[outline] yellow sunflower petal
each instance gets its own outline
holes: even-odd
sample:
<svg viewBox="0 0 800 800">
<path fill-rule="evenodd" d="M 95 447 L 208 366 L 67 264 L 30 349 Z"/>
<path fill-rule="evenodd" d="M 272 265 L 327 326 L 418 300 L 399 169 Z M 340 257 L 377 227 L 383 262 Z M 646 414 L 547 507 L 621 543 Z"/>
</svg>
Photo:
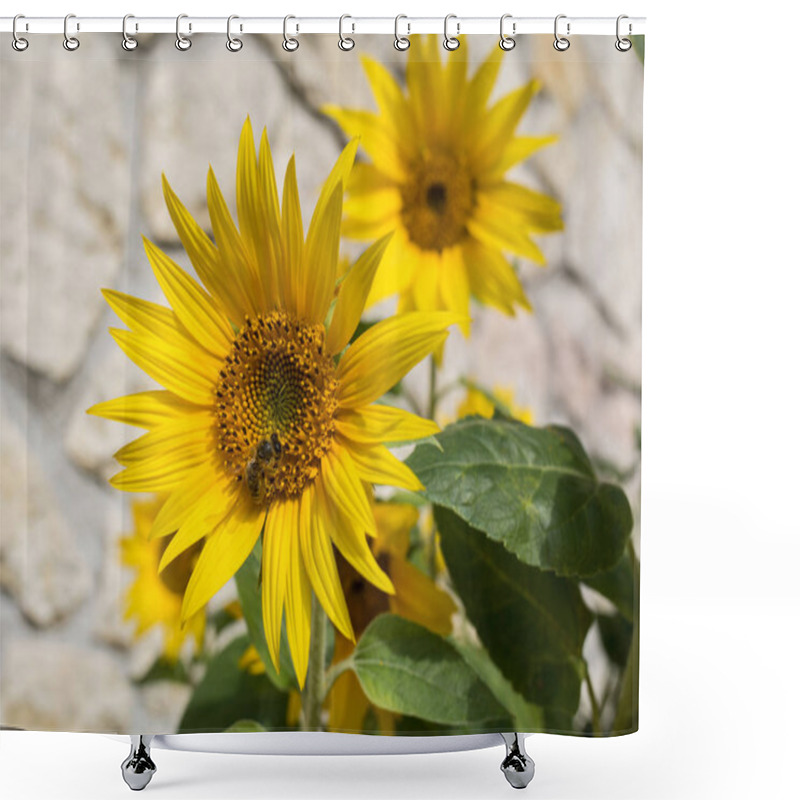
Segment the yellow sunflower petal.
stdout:
<svg viewBox="0 0 800 800">
<path fill-rule="evenodd" d="M 441 132 L 443 116 L 440 99 L 445 96 L 443 92 L 443 78 L 440 57 L 440 44 L 434 35 L 412 37 L 412 44 L 409 50 L 406 72 L 409 102 L 418 130 L 428 131 L 433 139 Z"/>
<path fill-rule="evenodd" d="M 467 223 L 467 229 L 473 237 L 484 244 L 501 250 L 510 251 L 529 259 L 540 266 L 545 264 L 545 258 L 539 247 L 528 236 L 526 231 L 508 225 L 506 217 L 497 208 L 490 206 L 484 198 L 480 198 L 472 217 Z"/>
<path fill-rule="evenodd" d="M 309 233 L 313 228 L 326 205 L 339 184 L 348 185 L 359 143 L 356 137 L 347 144 L 338 157 L 332 169 L 320 190 L 319 197 L 309 227 Z"/>
<path fill-rule="evenodd" d="M 526 159 L 535 152 L 543 147 L 555 143 L 560 138 L 556 135 L 547 135 L 545 136 L 520 136 L 512 138 L 504 148 L 496 154 L 496 160 L 485 177 L 489 180 L 495 179 L 504 174 L 513 166 Z"/>
<path fill-rule="evenodd" d="M 269 282 L 266 278 L 276 266 L 272 246 L 273 237 L 277 234 L 277 230 L 270 230 L 267 213 L 265 192 L 261 184 L 251 123 L 248 115 L 240 136 L 237 165 L 236 190 L 237 210 L 242 242 L 249 255 L 247 261 L 251 274 L 251 283 L 257 293 L 257 307 L 264 310 L 274 307 L 274 299 L 271 294 Z"/>
<path fill-rule="evenodd" d="M 165 492 L 174 490 L 184 481 L 189 472 L 207 460 L 208 456 L 205 448 L 192 447 L 182 449 L 157 460 L 138 462 L 130 465 L 110 479 L 110 484 L 121 490 L 131 492 Z"/>
<path fill-rule="evenodd" d="M 405 173 L 403 161 L 398 152 L 398 145 L 391 131 L 378 116 L 371 112 L 345 109 L 325 104 L 321 111 L 334 119 L 349 136 L 359 137 L 363 147 L 371 157 L 378 170 L 397 181 L 403 181 Z"/>
<path fill-rule="evenodd" d="M 387 115 L 397 133 L 396 141 L 399 147 L 409 146 L 413 140 L 414 134 L 413 120 L 409 112 L 407 101 L 399 85 L 388 69 L 377 61 L 367 56 L 361 56 L 361 62 L 368 80 L 380 112 Z"/>
<path fill-rule="evenodd" d="M 267 235 L 273 261 L 275 265 L 267 279 L 267 284 L 270 289 L 270 295 L 276 304 L 282 302 L 281 288 L 278 265 L 282 263 L 283 255 L 283 248 L 281 236 L 281 216 L 278 191 L 273 162 L 266 127 L 262 132 L 258 156 L 258 167 L 261 190 L 263 191 L 267 226 Z"/>
<path fill-rule="evenodd" d="M 104 289 L 100 291 L 118 317 L 133 330 L 145 335 L 150 335 L 174 348 L 184 350 L 197 360 L 207 364 L 209 360 L 208 354 L 189 333 L 172 309 L 116 290 Z"/>
<path fill-rule="evenodd" d="M 193 360 L 191 348 L 182 351 L 157 338 L 152 335 L 118 329 L 110 329 L 110 333 L 120 347 L 131 360 L 165 388 L 186 400 L 197 405 L 208 406 L 213 402 L 215 382 L 202 367 L 209 362 L 202 355 Z"/>
<path fill-rule="evenodd" d="M 221 257 L 220 263 L 227 279 L 232 285 L 232 290 L 237 299 L 237 305 L 243 315 L 254 316 L 259 312 L 260 286 L 255 284 L 254 271 L 238 230 L 235 225 L 212 168 L 209 168 L 207 182 L 208 209 L 215 238 Z"/>
<path fill-rule="evenodd" d="M 374 444 L 409 441 L 425 438 L 439 432 L 439 426 L 434 421 L 423 418 L 402 409 L 385 405 L 371 405 L 355 410 L 342 410 L 336 420 L 337 431 L 352 441 L 367 444 Z"/>
<path fill-rule="evenodd" d="M 528 311 L 532 310 L 523 288 L 516 274 L 500 251 L 494 247 L 490 247 L 473 240 L 465 249 L 465 258 L 472 292 L 482 303 L 492 306 L 513 317 L 515 303 Z"/>
<path fill-rule="evenodd" d="M 501 63 L 500 54 L 493 53 L 478 68 L 469 82 L 466 94 L 466 107 L 476 112 L 466 118 L 467 125 L 470 129 L 484 119 L 481 111 L 485 108 L 496 82 Z"/>
<path fill-rule="evenodd" d="M 328 351 L 332 354 L 337 354 L 345 347 L 355 331 L 364 309 L 376 272 L 392 236 L 388 234 L 368 248 L 348 271 L 340 286 L 339 293 L 326 339 Z"/>
<path fill-rule="evenodd" d="M 280 280 L 284 305 L 287 311 L 298 313 L 301 287 L 300 282 L 303 252 L 303 227 L 296 175 L 295 159 L 293 155 L 288 162 L 283 185 L 282 220 L 282 232 L 284 247 L 284 261 L 283 268 L 280 272 Z"/>
<path fill-rule="evenodd" d="M 262 615 L 266 641 L 272 662 L 277 671 L 280 667 L 279 658 L 283 608 L 286 591 L 286 579 L 290 556 L 290 538 L 296 534 L 299 523 L 299 503 L 295 498 L 273 503 L 268 511 L 263 536 L 262 563 Z"/>
<path fill-rule="evenodd" d="M 362 480 L 373 484 L 394 486 L 412 491 L 419 491 L 425 488 L 410 468 L 398 459 L 384 445 L 375 445 L 369 446 L 354 443 L 348 447 L 348 451 L 355 465 L 359 476 Z"/>
<path fill-rule="evenodd" d="M 220 312 L 208 294 L 171 259 L 147 239 L 143 237 L 145 251 L 158 281 L 177 317 L 198 343 L 215 355 L 223 357 L 227 354 L 232 334 L 230 324 Z"/>
<path fill-rule="evenodd" d="M 378 588 L 389 594 L 394 594 L 394 588 L 389 578 L 379 566 L 368 544 L 363 531 L 348 514 L 348 510 L 341 502 L 335 491 L 331 491 L 325 479 L 324 469 L 318 479 L 318 500 L 322 524 L 339 552 L 351 565 L 356 571 Z"/>
<path fill-rule="evenodd" d="M 141 436 L 125 445 L 114 454 L 114 458 L 122 465 L 148 462 L 155 463 L 159 458 L 169 457 L 171 453 L 193 449 L 203 452 L 213 452 L 213 445 L 209 436 L 209 429 L 212 423 L 208 413 L 199 412 L 183 416 Z"/>
<path fill-rule="evenodd" d="M 342 185 L 340 181 L 329 195 L 319 214 L 315 214 L 310 225 L 304 249 L 302 283 L 298 300 L 298 311 L 301 317 L 314 324 L 324 322 L 332 300 L 337 276 L 343 196 Z"/>
<path fill-rule="evenodd" d="M 520 222 L 525 225 L 530 233 L 546 233 L 564 229 L 561 217 L 561 206 L 555 199 L 516 183 L 503 182 L 482 190 L 482 195 L 487 203 L 501 209 L 507 218 L 519 218 Z"/>
<path fill-rule="evenodd" d="M 339 363 L 337 373 L 341 384 L 339 398 L 342 408 L 353 408 L 370 404 L 380 397 L 400 380 L 410 369 L 445 341 L 449 325 L 463 321 L 460 316 L 447 312 L 429 313 L 415 312 L 389 318 L 378 323 L 361 335 L 345 353 Z"/>
<path fill-rule="evenodd" d="M 398 228 L 394 232 L 391 240 L 382 258 L 371 287 L 365 306 L 367 308 L 395 293 L 404 291 L 414 279 L 419 270 L 412 267 L 413 261 L 413 250 L 409 253 L 410 246 L 406 234 L 402 228 Z M 385 235 L 385 230 L 380 232 L 376 231 L 376 235 Z"/>
<path fill-rule="evenodd" d="M 181 611 L 181 620 L 186 620 L 206 605 L 209 601 L 236 572 L 251 552 L 260 533 L 263 519 L 262 515 L 253 513 L 244 514 L 235 508 L 218 526 L 206 540 L 187 586 Z"/>
<path fill-rule="evenodd" d="M 469 142 L 471 157 L 478 168 L 490 166 L 497 160 L 497 154 L 502 150 L 509 139 L 510 134 L 514 131 L 522 116 L 528 108 L 533 97 L 540 87 L 538 80 L 532 80 L 523 86 L 509 93 L 488 110 L 483 123 Z"/>
<path fill-rule="evenodd" d="M 335 507 L 345 512 L 355 528 L 369 535 L 375 535 L 375 522 L 368 499 L 361 482 L 355 465 L 346 447 L 335 445 L 320 462 L 320 469 L 324 484 L 323 491 L 327 494 L 334 494 L 336 498 Z"/>
<path fill-rule="evenodd" d="M 464 318 L 460 325 L 463 335 L 468 338 L 470 328 L 468 318 L 469 308 L 470 288 L 467 271 L 462 254 L 462 249 L 453 247 L 442 252 L 442 265 L 439 282 L 439 292 L 444 309 L 454 312 Z"/>
<path fill-rule="evenodd" d="M 216 247 L 190 214 L 169 185 L 166 177 L 162 175 L 162 187 L 168 210 L 179 237 L 199 278 L 211 294 L 217 299 L 232 323 L 238 327 L 242 324 L 244 313 L 241 290 L 237 284 L 230 281 L 221 267 L 220 255 Z"/>
<path fill-rule="evenodd" d="M 185 401 L 166 390 L 152 390 L 128 395 L 96 404 L 87 409 L 87 414 L 147 429 L 151 429 L 189 413 L 196 412 L 198 407 Z"/>
<path fill-rule="evenodd" d="M 211 492 L 219 486 L 218 476 L 214 468 L 206 460 L 202 465 L 189 472 L 180 486 L 171 493 L 164 503 L 156 516 L 150 531 L 150 538 L 159 538 L 176 532 L 186 520 L 200 502 L 209 497 Z"/>
<path fill-rule="evenodd" d="M 287 637 L 297 680 L 301 691 L 304 686 L 308 666 L 311 628 L 311 586 L 305 570 L 301 553 L 299 530 L 294 530 L 289 537 L 289 562 L 286 581 L 286 619 Z"/>
<path fill-rule="evenodd" d="M 312 484 L 303 493 L 300 512 L 300 543 L 303 561 L 315 594 L 330 619 L 343 635 L 350 639 L 355 639 L 335 559 L 330 537 L 324 524 L 317 495 L 316 484 Z"/>
<path fill-rule="evenodd" d="M 162 570 L 184 551 L 214 531 L 220 523 L 232 513 L 236 498 L 234 494 L 226 492 L 220 484 L 216 483 L 208 488 L 204 496 L 197 500 L 189 512 L 181 521 L 175 534 L 169 542 L 162 555 L 158 569 Z"/>
</svg>

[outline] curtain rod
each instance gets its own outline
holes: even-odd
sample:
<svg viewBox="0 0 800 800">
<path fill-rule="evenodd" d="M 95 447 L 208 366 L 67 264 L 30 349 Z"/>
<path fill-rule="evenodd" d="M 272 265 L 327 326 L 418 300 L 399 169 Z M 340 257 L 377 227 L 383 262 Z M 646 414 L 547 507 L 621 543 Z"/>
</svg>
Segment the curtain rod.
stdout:
<svg viewBox="0 0 800 800">
<path fill-rule="evenodd" d="M 359 17 L 346 15 L 342 21 L 337 17 L 310 17 L 293 15 L 288 17 L 235 17 L 231 29 L 237 34 L 283 34 L 286 24 L 289 34 L 381 34 L 394 35 L 397 25 L 400 34 L 431 33 L 444 34 L 445 17 Z M 560 35 L 615 35 L 617 31 L 617 17 L 574 17 L 559 15 L 558 27 Z M 123 17 L 85 17 L 69 15 L 68 26 L 70 35 L 93 33 L 122 33 Z M 483 34 L 500 34 L 500 17 L 459 17 L 451 15 L 448 24 L 449 35 Z M 506 15 L 503 25 L 507 35 L 553 34 L 555 17 L 515 17 Z M 61 17 L 19 16 L 16 28 L 18 34 L 65 34 L 65 19 Z M 125 28 L 129 35 L 152 33 L 176 33 L 176 17 L 144 17 L 128 16 Z M 181 15 L 180 30 L 184 35 L 213 33 L 224 34 L 228 31 L 228 18 Z M 629 17 L 624 19 L 621 31 L 626 36 L 645 33 L 645 17 Z M 0 17 L 0 32 L 12 33 L 14 17 Z"/>
</svg>

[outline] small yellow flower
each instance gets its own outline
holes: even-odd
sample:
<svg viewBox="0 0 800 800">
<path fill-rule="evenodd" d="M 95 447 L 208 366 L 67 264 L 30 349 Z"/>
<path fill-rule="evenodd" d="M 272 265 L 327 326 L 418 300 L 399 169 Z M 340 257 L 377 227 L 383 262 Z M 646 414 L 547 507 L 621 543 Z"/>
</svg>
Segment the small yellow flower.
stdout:
<svg viewBox="0 0 800 800">
<path fill-rule="evenodd" d="M 380 483 L 415 490 L 422 488 L 414 474 L 383 443 L 415 440 L 439 430 L 435 423 L 396 408 L 373 404 L 416 364 L 444 343 L 449 326 L 461 321 L 454 313 L 405 313 L 380 321 L 350 344 L 389 236 L 375 243 L 350 268 L 336 291 L 343 189 L 355 156 L 355 141 L 345 148 L 324 184 L 305 237 L 293 156 L 288 163 L 280 203 L 266 130 L 257 155 L 249 118 L 241 134 L 237 172 L 238 230 L 211 170 L 208 175 L 208 203 L 214 242 L 202 230 L 164 180 L 164 195 L 176 230 L 203 286 L 148 240 L 144 249 L 170 308 L 112 290 L 103 291 L 108 302 L 128 328 L 110 331 L 128 357 L 165 388 L 102 402 L 88 412 L 149 430 L 115 454 L 123 469 L 110 483 L 127 492 L 161 492 L 168 496 L 153 525 L 153 538 L 176 533 L 161 558 L 160 570 L 205 536 L 206 540 L 186 589 L 180 616 L 187 621 L 233 576 L 262 537 L 262 613 L 267 646 L 277 670 L 284 609 L 290 650 L 301 688 L 308 667 L 312 590 L 336 627 L 349 639 L 354 636 L 336 566 L 333 546 L 361 575 L 385 593 L 394 593 L 393 584 L 377 563 L 366 539 L 377 534 L 365 484 Z"/>
<path fill-rule="evenodd" d="M 534 425 L 534 416 L 531 409 L 516 406 L 514 399 L 513 389 L 495 385 L 489 393 L 471 385 L 467 389 L 466 395 L 458 408 L 457 414 L 459 418 L 476 415 L 491 419 L 498 408 L 508 415 L 529 425 Z"/>
<path fill-rule="evenodd" d="M 505 179 L 506 171 L 557 138 L 552 136 L 515 135 L 515 129 L 540 85 L 534 79 L 490 105 L 489 101 L 498 73 L 502 54 L 496 49 L 469 78 L 467 42 L 440 62 L 441 45 L 436 36 L 415 37 L 409 52 L 405 91 L 386 68 L 368 57 L 361 59 L 377 104 L 377 112 L 328 106 L 322 108 L 350 136 L 360 136 L 372 163 L 357 163 L 347 184 L 346 218 L 342 232 L 355 239 L 372 240 L 396 230 L 373 283 L 367 305 L 399 292 L 399 311 L 447 309 L 467 317 L 470 296 L 511 316 L 517 306 L 530 311 L 530 305 L 505 252 L 544 265 L 544 256 L 531 237 L 563 229 L 559 205 L 553 198 Z M 469 324 L 466 320 L 461 327 L 467 333 Z"/>
<path fill-rule="evenodd" d="M 392 612 L 413 621 L 445 637 L 452 632 L 451 618 L 457 609 L 452 598 L 428 577 L 407 560 L 410 532 L 418 520 L 418 512 L 412 505 L 388 502 L 375 504 L 374 509 L 378 536 L 373 540 L 372 548 L 379 563 L 385 567 L 396 589 L 395 595 L 388 597 L 368 586 L 356 572 L 344 565 L 341 570 L 346 597 L 356 635 L 360 636 L 372 620 L 381 613 Z M 330 730 L 357 731 L 362 729 L 365 717 L 370 705 L 354 672 L 346 671 L 338 678 L 328 697 L 329 725 Z M 348 657 L 353 652 L 353 644 L 337 633 L 334 650 L 334 664 Z M 394 714 L 374 708 L 381 730 L 392 730 L 394 726 Z"/>
<path fill-rule="evenodd" d="M 163 652 L 165 659 L 173 663 L 178 660 L 184 641 L 189 637 L 193 638 L 197 649 L 202 648 L 205 625 L 205 612 L 201 609 L 188 619 L 185 625 L 181 625 L 181 608 L 185 591 L 194 565 L 197 560 L 202 544 L 198 543 L 185 551 L 159 574 L 159 564 L 170 539 L 166 537 L 154 540 L 148 539 L 154 520 L 164 501 L 163 496 L 153 500 L 132 502 L 133 532 L 120 540 L 121 559 L 123 564 L 133 569 L 136 575 L 127 592 L 124 617 L 136 621 L 135 634 L 138 638 L 155 626 L 161 627 L 163 635 Z"/>
</svg>

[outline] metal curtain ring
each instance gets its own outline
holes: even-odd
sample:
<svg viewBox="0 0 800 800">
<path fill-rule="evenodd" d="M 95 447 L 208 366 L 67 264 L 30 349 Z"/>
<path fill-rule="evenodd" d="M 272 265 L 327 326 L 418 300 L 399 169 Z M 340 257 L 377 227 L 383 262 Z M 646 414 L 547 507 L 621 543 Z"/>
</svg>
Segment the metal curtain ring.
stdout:
<svg viewBox="0 0 800 800">
<path fill-rule="evenodd" d="M 176 18 L 176 36 L 175 47 L 181 51 L 187 51 L 192 45 L 192 41 L 182 34 L 180 27 L 182 18 L 183 19 L 189 18 L 187 14 L 179 14 Z M 189 25 L 189 31 L 191 34 L 191 22 Z"/>
<path fill-rule="evenodd" d="M 127 23 L 129 19 L 135 19 L 134 15 L 130 14 L 126 14 L 123 18 L 122 25 L 122 36 L 121 47 L 127 51 L 132 51 L 136 49 L 138 45 L 138 41 L 127 33 Z"/>
<path fill-rule="evenodd" d="M 19 14 L 14 16 L 12 26 L 12 46 L 15 51 L 22 52 L 28 48 L 29 44 L 28 40 L 18 35 L 17 28 L 18 20 L 25 19 L 24 15 Z"/>
<path fill-rule="evenodd" d="M 632 46 L 632 41 L 628 38 L 621 38 L 620 33 L 620 24 L 623 19 L 629 19 L 628 15 L 621 15 L 617 18 L 616 25 L 616 37 L 615 48 L 620 52 L 626 52 L 630 50 Z M 630 22 L 628 25 L 628 32 L 630 36 L 632 28 Z"/>
<path fill-rule="evenodd" d="M 513 19 L 511 14 L 503 14 L 500 20 L 500 35 L 499 46 L 502 50 L 507 51 L 514 49 L 516 42 L 514 38 L 505 34 L 504 29 L 504 24 L 506 19 Z M 516 34 L 516 24 L 512 20 L 512 34 Z"/>
<path fill-rule="evenodd" d="M 288 24 L 289 20 L 296 20 L 296 16 L 288 15 L 284 18 L 283 27 L 283 41 L 282 46 L 285 51 L 289 52 L 293 52 L 297 50 L 299 46 L 299 40 L 288 36 Z M 299 25 L 296 24 L 296 33 L 299 33 Z"/>
<path fill-rule="evenodd" d="M 226 48 L 231 52 L 237 52 L 241 50 L 243 46 L 243 40 L 232 36 L 231 27 L 232 20 L 240 19 L 237 15 L 232 15 L 228 17 L 227 24 L 227 35 Z M 240 32 L 243 30 L 240 24 Z"/>
<path fill-rule="evenodd" d="M 564 14 L 560 14 L 555 17 L 554 26 L 554 41 L 553 45 L 556 50 L 560 52 L 566 51 L 570 46 L 570 42 L 567 38 L 559 36 L 558 27 L 559 20 L 568 18 Z M 566 32 L 568 37 L 570 33 L 570 23 L 567 21 Z"/>
<path fill-rule="evenodd" d="M 461 43 L 458 38 L 449 36 L 448 31 L 448 26 L 449 20 L 454 19 L 458 20 L 456 14 L 448 14 L 444 20 L 444 36 L 443 45 L 446 50 L 451 51 L 457 50 Z M 460 25 L 458 21 L 456 23 L 456 34 L 460 33 Z"/>
<path fill-rule="evenodd" d="M 343 36 L 343 24 L 346 19 L 352 20 L 352 16 L 345 14 L 339 18 L 339 39 L 338 46 L 343 51 L 349 51 L 355 48 L 355 39 Z M 355 24 L 351 22 L 351 32 L 355 32 Z"/>
<path fill-rule="evenodd" d="M 399 21 L 402 19 L 408 19 L 407 15 L 398 15 L 395 19 L 394 34 L 395 38 L 394 45 L 395 49 L 399 51 L 406 51 L 410 46 L 410 41 L 408 38 L 399 36 Z M 407 33 L 410 34 L 410 24 L 407 22 Z"/>
<path fill-rule="evenodd" d="M 78 49 L 80 43 L 77 37 L 69 36 L 68 29 L 69 20 L 76 18 L 76 14 L 67 14 L 64 19 L 64 36 L 63 47 L 68 51 L 72 52 Z M 79 30 L 79 24 L 76 23 L 76 31 Z"/>
</svg>

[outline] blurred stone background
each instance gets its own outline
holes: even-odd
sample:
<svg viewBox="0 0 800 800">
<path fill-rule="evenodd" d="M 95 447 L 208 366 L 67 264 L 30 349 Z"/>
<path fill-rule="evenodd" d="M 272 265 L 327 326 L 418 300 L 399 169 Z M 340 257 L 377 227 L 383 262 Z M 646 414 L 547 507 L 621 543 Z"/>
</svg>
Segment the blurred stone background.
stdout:
<svg viewBox="0 0 800 800">
<path fill-rule="evenodd" d="M 118 539 L 130 526 L 127 497 L 106 484 L 116 469 L 111 455 L 136 432 L 125 426 L 86 416 L 85 409 L 96 402 L 149 387 L 148 379 L 127 361 L 106 331 L 118 322 L 100 297 L 100 287 L 113 287 L 154 300 L 163 300 L 144 256 L 140 235 L 148 236 L 187 267 L 161 196 L 161 171 L 196 218 L 210 230 L 205 204 L 206 170 L 210 162 L 233 211 L 237 141 L 248 113 L 257 131 L 267 125 L 278 171 L 296 151 L 301 198 L 307 221 L 319 186 L 345 140 L 335 126 L 315 109 L 323 102 L 374 108 L 357 56 L 365 51 L 377 56 L 399 75 L 405 62 L 388 37 L 358 37 L 354 53 L 339 52 L 335 36 L 302 36 L 299 53 L 285 54 L 275 37 L 247 36 L 241 53 L 228 54 L 222 37 L 201 35 L 187 53 L 176 52 L 171 36 L 142 37 L 135 53 L 123 53 L 116 35 L 83 36 L 79 52 L 65 54 L 57 37 L 37 39 L 25 54 L 3 51 L 0 67 L 0 329 L 2 349 L 0 360 L 0 722 L 54 730 L 167 732 L 175 728 L 187 696 L 185 687 L 167 681 L 142 687 L 132 684 L 160 650 L 159 634 L 134 642 L 130 625 L 122 622 L 122 595 L 132 576 L 119 564 Z M 567 53 L 555 53 L 550 37 L 520 37 L 516 49 L 507 54 L 495 92 L 498 97 L 535 75 L 544 85 L 517 130 L 530 134 L 558 133 L 561 140 L 516 169 L 513 178 L 556 196 L 564 206 L 565 231 L 539 240 L 549 262 L 545 270 L 523 262 L 519 271 L 536 313 L 511 319 L 476 307 L 471 341 L 451 335 L 440 386 L 464 374 L 484 384 L 512 387 L 518 403 L 533 408 L 538 424 L 566 423 L 576 430 L 605 475 L 624 482 L 638 519 L 641 356 L 641 174 L 642 66 L 633 53 L 617 54 L 611 37 L 576 37 Z M 496 36 L 470 38 L 473 61 L 496 47 Z M 410 375 L 412 388 L 424 398 L 428 369 L 423 366 Z M 456 391 L 442 403 L 441 412 L 452 417 L 462 394 Z"/>
</svg>

